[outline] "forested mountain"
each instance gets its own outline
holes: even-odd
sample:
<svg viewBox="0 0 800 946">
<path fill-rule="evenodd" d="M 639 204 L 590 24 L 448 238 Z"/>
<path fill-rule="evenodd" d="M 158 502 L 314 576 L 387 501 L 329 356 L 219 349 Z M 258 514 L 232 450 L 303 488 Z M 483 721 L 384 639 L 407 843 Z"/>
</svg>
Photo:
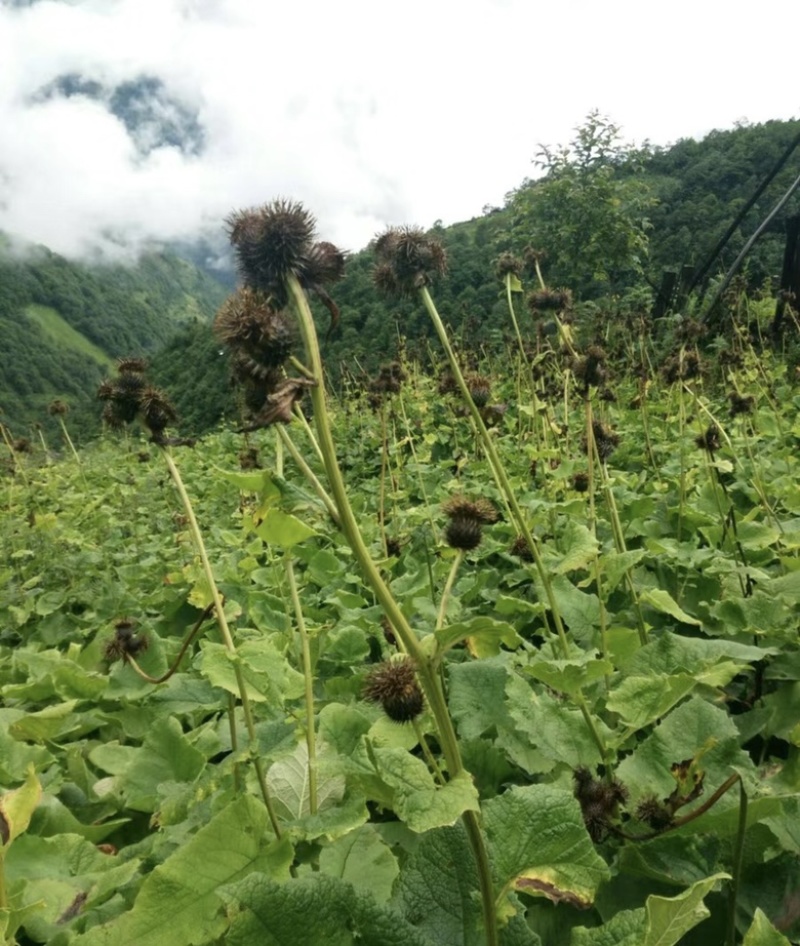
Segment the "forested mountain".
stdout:
<svg viewBox="0 0 800 946">
<path fill-rule="evenodd" d="M 494 273 L 494 263 L 502 252 L 522 253 L 528 245 L 543 252 L 541 268 L 548 285 L 570 287 L 578 301 L 600 309 L 612 319 L 623 311 L 649 311 L 664 269 L 701 268 L 725 229 L 800 133 L 800 121 L 775 121 L 711 133 L 701 141 L 685 139 L 668 148 L 626 146 L 614 124 L 592 113 L 568 145 L 542 148 L 534 161 L 545 173 L 508 194 L 503 208 L 487 208 L 482 216 L 453 226 L 432 228 L 448 253 L 449 273 L 433 291 L 443 318 L 471 345 L 499 345 L 510 330 L 503 286 Z M 80 268 L 42 250 L 24 263 L 0 258 L 0 325 L 6 350 L 15 353 L 0 364 L 0 401 L 13 424 L 39 417 L 54 395 L 82 405 L 102 374 L 104 358 L 121 354 L 152 353 L 152 376 L 175 399 L 186 433 L 199 433 L 235 410 L 225 354 L 211 333 L 210 319 L 225 293 L 218 282 L 186 263 L 166 255 L 145 257 L 137 267 Z M 334 381 L 343 365 L 372 372 L 395 352 L 401 336 L 412 351 L 424 352 L 432 328 L 417 300 L 398 301 L 381 298 L 372 283 L 373 257 L 368 249 L 351 256 L 345 277 L 333 292 L 341 311 L 340 325 L 323 347 L 327 365 Z M 778 214 L 748 256 L 743 272 L 751 288 L 774 287 L 781 267 L 786 219 L 800 211 L 800 190 Z M 744 218 L 708 272 L 712 280 L 722 274 L 800 170 L 800 146 Z M 183 249 L 196 260 L 219 254 L 198 246 Z M 522 294 L 516 300 L 524 328 L 532 328 Z M 524 290 L 536 288 L 531 273 L 523 276 Z M 321 336 L 327 333 L 327 313 L 321 313 Z"/>
<path fill-rule="evenodd" d="M 135 266 L 79 266 L 39 246 L 18 256 L 7 240 L 0 249 L 0 337 L 4 356 L 0 361 L 0 403 L 3 421 L 17 437 L 28 434 L 31 423 L 49 424 L 47 407 L 56 397 L 66 402 L 71 408 L 70 427 L 83 436 L 99 430 L 98 411 L 93 392 L 117 356 L 154 353 L 182 326 L 190 323 L 207 324 L 225 294 L 225 288 L 187 262 L 167 254 L 144 255 Z"/>
</svg>

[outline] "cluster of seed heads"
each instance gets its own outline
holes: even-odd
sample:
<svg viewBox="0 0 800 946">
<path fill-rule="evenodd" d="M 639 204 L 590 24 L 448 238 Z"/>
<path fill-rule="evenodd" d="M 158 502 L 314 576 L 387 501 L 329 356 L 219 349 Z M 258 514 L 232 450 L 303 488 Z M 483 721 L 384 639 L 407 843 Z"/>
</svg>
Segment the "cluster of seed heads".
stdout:
<svg viewBox="0 0 800 946">
<path fill-rule="evenodd" d="M 598 345 L 591 345 L 586 350 L 584 356 L 578 359 L 573 367 L 573 372 L 576 378 L 581 384 L 584 394 L 588 393 L 590 387 L 598 387 L 603 384 L 607 376 L 604 364 L 607 358 L 605 350 Z"/>
<path fill-rule="evenodd" d="M 105 402 L 102 418 L 106 425 L 113 429 L 119 429 L 139 419 L 149 431 L 153 442 L 162 445 L 169 443 L 165 435 L 165 429 L 176 421 L 176 411 L 163 391 L 147 383 L 144 375 L 147 365 L 142 358 L 121 358 L 117 364 L 117 378 L 102 380 L 96 396 Z"/>
<path fill-rule="evenodd" d="M 573 772 L 574 786 L 574 794 L 580 805 L 585 825 L 592 839 L 596 842 L 603 841 L 611 827 L 619 818 L 619 806 L 628 799 L 628 789 L 617 779 L 596 779 L 586 767 L 580 767 Z"/>
<path fill-rule="evenodd" d="M 526 301 L 529 309 L 535 317 L 548 312 L 560 313 L 570 309 L 572 305 L 572 292 L 568 289 L 553 289 L 545 288 L 536 290 L 529 294 Z"/>
<path fill-rule="evenodd" d="M 693 350 L 679 352 L 669 357 L 662 366 L 662 374 L 667 383 L 672 384 L 679 381 L 695 379 L 701 375 L 701 362 L 699 354 Z"/>
</svg>

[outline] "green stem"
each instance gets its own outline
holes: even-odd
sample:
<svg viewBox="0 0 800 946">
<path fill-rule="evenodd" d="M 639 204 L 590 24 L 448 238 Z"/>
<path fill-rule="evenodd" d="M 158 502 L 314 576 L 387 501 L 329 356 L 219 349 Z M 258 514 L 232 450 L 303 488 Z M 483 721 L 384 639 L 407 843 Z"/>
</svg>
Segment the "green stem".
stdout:
<svg viewBox="0 0 800 946">
<path fill-rule="evenodd" d="M 516 316 L 512 298 L 511 282 L 513 275 L 510 271 L 505 276 L 505 283 L 507 302 L 510 314 L 517 339 L 522 363 L 525 364 L 527 360 L 523 341 Z"/>
<path fill-rule="evenodd" d="M 339 517 L 334 503 L 320 481 L 308 465 L 298 450 L 284 426 L 279 424 L 277 428 L 281 443 L 285 446 L 290 455 L 310 484 L 322 502 L 334 522 L 339 526 Z"/>
<path fill-rule="evenodd" d="M 728 928 L 726 942 L 726 946 L 736 946 L 736 914 L 738 894 L 741 880 L 745 836 L 747 825 L 747 813 L 748 801 L 744 785 L 740 778 L 739 783 L 739 819 L 732 866 L 732 877 L 729 895 L 728 910 Z"/>
<path fill-rule="evenodd" d="M 316 814 L 318 806 L 317 791 L 317 765 L 315 727 L 315 711 L 313 687 L 313 673 L 310 648 L 310 641 L 304 618 L 292 561 L 290 554 L 286 553 L 284 557 L 286 571 L 301 643 L 303 672 L 305 685 L 306 725 L 306 739 L 308 754 L 309 792 L 309 807 L 311 815 Z"/>
<path fill-rule="evenodd" d="M 222 598 L 215 580 L 203 538 L 199 528 L 192 504 L 179 471 L 167 447 L 161 447 L 172 479 L 180 496 L 185 511 L 211 594 L 215 613 L 225 647 L 231 656 L 236 658 L 236 649 L 224 610 Z M 250 750 L 260 789 L 276 838 L 280 839 L 282 834 L 268 789 L 265 771 L 259 755 L 253 714 L 240 661 L 234 659 L 232 663 L 242 706 L 246 726 L 250 742 Z"/>
<path fill-rule="evenodd" d="M 401 609 L 371 558 L 352 510 L 337 459 L 328 415 L 319 345 L 313 318 L 305 294 L 296 277 L 291 274 L 287 277 L 287 288 L 298 317 L 302 337 L 317 385 L 311 391 L 319 443 L 332 493 L 339 512 L 342 530 L 365 577 L 386 614 L 397 636 L 416 665 L 420 683 L 437 726 L 438 736 L 449 774 L 453 777 L 466 772 L 461 756 L 454 727 L 435 671 Z M 488 946 L 499 946 L 499 937 L 493 890 L 485 844 L 476 812 L 466 811 L 462 815 L 477 863 Z"/>
<path fill-rule="evenodd" d="M 75 460 L 79 467 L 81 466 L 80 458 L 69 434 L 62 416 L 59 416 L 59 421 L 63 435 L 72 453 Z"/>
<path fill-rule="evenodd" d="M 450 596 L 458 571 L 464 557 L 464 550 L 458 549 L 447 578 L 445 586 L 442 595 L 436 623 L 436 630 L 441 629 L 444 624 Z"/>
</svg>

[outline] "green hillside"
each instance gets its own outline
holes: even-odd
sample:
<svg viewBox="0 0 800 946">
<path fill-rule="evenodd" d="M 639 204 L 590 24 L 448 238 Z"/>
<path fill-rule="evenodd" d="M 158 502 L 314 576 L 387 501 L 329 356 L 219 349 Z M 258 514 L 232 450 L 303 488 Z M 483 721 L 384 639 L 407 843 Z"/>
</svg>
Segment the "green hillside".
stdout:
<svg viewBox="0 0 800 946">
<path fill-rule="evenodd" d="M 91 436 L 100 429 L 94 393 L 99 381 L 116 358 L 123 355 L 150 355 L 162 347 L 178 330 L 192 323 L 208 323 L 225 295 L 225 288 L 187 262 L 167 253 L 145 255 L 136 265 L 83 266 L 69 261 L 41 247 L 33 248 L 24 256 L 11 255 L 9 240 L 0 241 L 0 334 L 4 356 L 0 364 L 0 406 L 4 423 L 17 436 L 28 435 L 32 424 L 54 425 L 46 410 L 54 398 L 64 399 L 71 407 L 70 426 L 79 438 Z"/>
</svg>

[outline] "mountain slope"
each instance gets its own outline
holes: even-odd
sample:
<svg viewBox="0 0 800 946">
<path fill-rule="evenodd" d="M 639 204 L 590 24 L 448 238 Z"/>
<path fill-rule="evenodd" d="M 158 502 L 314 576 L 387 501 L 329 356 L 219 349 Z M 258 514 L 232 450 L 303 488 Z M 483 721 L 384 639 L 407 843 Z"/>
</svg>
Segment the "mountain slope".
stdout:
<svg viewBox="0 0 800 946">
<path fill-rule="evenodd" d="M 7 240 L 0 249 L 0 335 L 4 356 L 0 361 L 0 404 L 3 422 L 16 436 L 27 435 L 32 423 L 48 424 L 47 407 L 55 397 L 66 401 L 71 407 L 70 427 L 85 436 L 100 429 L 93 392 L 116 358 L 123 355 L 147 355 L 159 349 L 186 324 L 209 322 L 226 293 L 225 288 L 189 263 L 166 253 L 146 255 L 134 266 L 86 266 L 75 264 L 41 247 L 28 251 L 22 258 L 11 254 Z"/>
</svg>

